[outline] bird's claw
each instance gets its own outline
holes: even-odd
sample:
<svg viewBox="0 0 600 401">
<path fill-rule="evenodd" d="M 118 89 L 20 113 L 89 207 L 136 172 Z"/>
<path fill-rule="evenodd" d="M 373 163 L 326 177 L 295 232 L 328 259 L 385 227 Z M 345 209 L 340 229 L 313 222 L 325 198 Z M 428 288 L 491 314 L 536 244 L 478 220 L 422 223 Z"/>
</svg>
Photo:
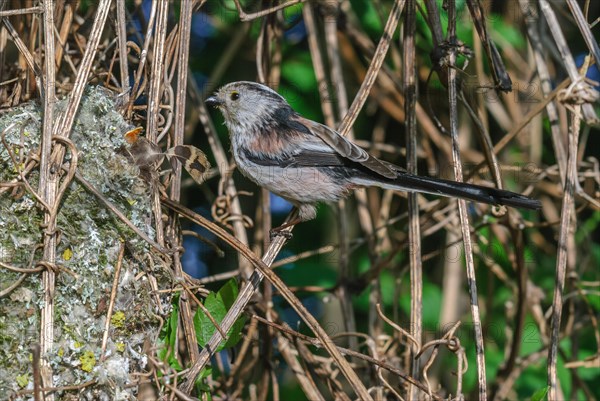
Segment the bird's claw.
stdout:
<svg viewBox="0 0 600 401">
<path fill-rule="evenodd" d="M 281 236 L 285 238 L 287 241 L 291 240 L 293 236 L 292 232 L 286 231 L 279 229 L 275 228 L 270 230 L 270 240 L 273 241 L 277 236 Z"/>
</svg>

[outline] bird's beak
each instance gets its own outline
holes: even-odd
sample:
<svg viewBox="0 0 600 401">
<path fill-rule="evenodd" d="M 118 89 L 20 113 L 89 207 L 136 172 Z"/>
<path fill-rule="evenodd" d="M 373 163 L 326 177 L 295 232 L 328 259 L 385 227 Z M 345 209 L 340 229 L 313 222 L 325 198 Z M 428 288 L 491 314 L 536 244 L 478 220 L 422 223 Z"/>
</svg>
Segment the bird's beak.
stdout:
<svg viewBox="0 0 600 401">
<path fill-rule="evenodd" d="M 224 102 L 220 99 L 215 96 L 210 96 L 212 97 L 207 98 L 205 102 L 207 104 L 214 107 L 218 107 L 224 104 Z"/>
</svg>

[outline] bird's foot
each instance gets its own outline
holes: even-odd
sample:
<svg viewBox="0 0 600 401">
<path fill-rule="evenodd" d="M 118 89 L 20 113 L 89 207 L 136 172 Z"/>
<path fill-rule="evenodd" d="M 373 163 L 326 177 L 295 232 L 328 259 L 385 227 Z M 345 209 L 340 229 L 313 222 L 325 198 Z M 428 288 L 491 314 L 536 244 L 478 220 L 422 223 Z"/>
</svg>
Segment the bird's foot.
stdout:
<svg viewBox="0 0 600 401">
<path fill-rule="evenodd" d="M 285 239 L 289 241 L 293 238 L 293 236 L 292 232 L 288 231 L 284 231 L 281 227 L 276 227 L 278 228 L 271 229 L 269 233 L 270 233 L 270 240 L 273 241 L 277 236 L 281 236 L 285 238 Z"/>
</svg>

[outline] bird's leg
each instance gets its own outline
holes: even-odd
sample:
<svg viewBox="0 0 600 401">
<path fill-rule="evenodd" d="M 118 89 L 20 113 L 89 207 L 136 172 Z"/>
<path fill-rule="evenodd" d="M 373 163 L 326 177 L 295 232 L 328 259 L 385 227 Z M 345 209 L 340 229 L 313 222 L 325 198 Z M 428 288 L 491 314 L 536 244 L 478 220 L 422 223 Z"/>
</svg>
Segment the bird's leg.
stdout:
<svg viewBox="0 0 600 401">
<path fill-rule="evenodd" d="M 280 235 L 284 237 L 288 240 L 289 240 L 293 237 L 293 233 L 286 231 L 282 231 L 287 228 L 295 225 L 303 221 L 298 217 L 297 217 L 292 220 L 277 227 L 271 229 L 270 232 L 270 239 L 273 240 L 276 236 Z"/>
</svg>

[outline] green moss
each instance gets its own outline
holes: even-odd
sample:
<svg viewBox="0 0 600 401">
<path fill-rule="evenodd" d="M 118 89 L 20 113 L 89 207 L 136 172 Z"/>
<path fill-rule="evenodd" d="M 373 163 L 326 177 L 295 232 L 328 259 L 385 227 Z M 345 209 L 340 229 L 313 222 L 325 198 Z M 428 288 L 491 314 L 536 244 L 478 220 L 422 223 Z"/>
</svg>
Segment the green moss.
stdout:
<svg viewBox="0 0 600 401">
<path fill-rule="evenodd" d="M 125 319 L 125 314 L 121 311 L 117 311 L 112 315 L 111 320 L 111 324 L 116 328 L 122 328 L 124 327 Z"/>
<path fill-rule="evenodd" d="M 124 352 L 126 348 L 125 347 L 125 343 L 121 342 L 117 342 L 115 345 L 116 350 L 120 353 L 122 353 Z"/>
<path fill-rule="evenodd" d="M 25 388 L 29 382 L 29 376 L 27 373 L 23 373 L 25 374 L 19 375 L 15 378 L 17 385 L 22 388 Z"/>
<path fill-rule="evenodd" d="M 96 358 L 93 352 L 89 351 L 86 351 L 79 359 L 79 360 L 81 364 L 80 369 L 86 372 L 91 372 L 96 364 Z"/>
</svg>

